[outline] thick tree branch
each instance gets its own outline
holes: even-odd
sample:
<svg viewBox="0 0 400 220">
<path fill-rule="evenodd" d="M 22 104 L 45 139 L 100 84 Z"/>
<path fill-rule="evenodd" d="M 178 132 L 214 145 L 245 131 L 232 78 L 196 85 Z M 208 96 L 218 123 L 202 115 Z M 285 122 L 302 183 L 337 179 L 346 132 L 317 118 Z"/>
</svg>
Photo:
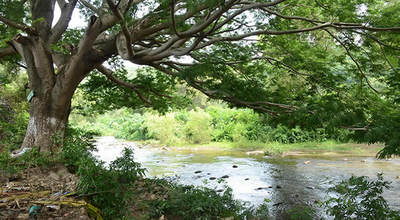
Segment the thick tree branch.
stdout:
<svg viewBox="0 0 400 220">
<path fill-rule="evenodd" d="M 171 11 L 170 9 L 171 16 L 172 26 L 176 35 L 180 38 L 181 38 L 181 36 L 178 31 L 176 26 L 175 13 L 175 0 L 171 0 Z"/>
<path fill-rule="evenodd" d="M 210 38 L 210 40 L 204 43 L 199 45 L 196 49 L 200 49 L 208 46 L 218 42 L 229 41 L 238 41 L 248 37 L 262 35 L 281 35 L 294 34 L 308 32 L 318 30 L 320 30 L 331 26 L 333 24 L 327 23 L 319 25 L 317 25 L 312 27 L 299 29 L 285 30 L 281 31 L 277 30 L 261 30 L 247 33 L 235 36 L 219 37 Z"/>
<path fill-rule="evenodd" d="M 211 24 L 219 18 L 226 12 L 236 3 L 239 1 L 237 0 L 231 0 L 226 3 L 219 9 L 209 16 L 209 18 L 202 23 L 201 24 L 197 24 L 193 26 L 189 30 L 181 32 L 180 35 L 180 37 L 189 37 L 204 30 L 205 29 Z"/>
<path fill-rule="evenodd" d="M 7 56 L 13 55 L 17 53 L 17 51 L 11 46 L 9 46 L 5 48 L 0 48 L 0 58 Z"/>
<path fill-rule="evenodd" d="M 286 112 L 292 112 L 299 109 L 295 106 L 276 103 L 265 101 L 246 101 L 240 100 L 230 95 L 225 93 L 221 96 L 217 94 L 222 92 L 217 90 L 209 90 L 204 88 L 200 85 L 189 78 L 186 78 L 185 81 L 192 87 L 198 90 L 210 98 L 223 100 L 243 107 L 247 107 L 261 111 L 269 114 L 275 116 L 278 114 L 272 110 L 267 108 L 267 106 L 286 110 Z M 173 71 L 167 68 L 163 67 L 159 65 L 151 65 L 155 68 L 169 75 L 175 76 L 178 74 Z M 180 68 L 174 67 L 177 68 L 177 72 L 179 72 Z"/>
<path fill-rule="evenodd" d="M 55 8 L 56 0 L 31 0 L 30 3 L 30 8 L 33 22 L 32 24 L 35 29 L 43 40 L 47 42 L 49 39 L 51 33 L 50 31 L 51 29 L 54 16 L 54 12 Z"/>
<path fill-rule="evenodd" d="M 2 16 L 0 16 L 0 21 L 9 26 L 23 31 L 31 35 L 36 35 L 39 33 L 32 28 L 26 25 L 15 22 L 6 18 Z"/>
<path fill-rule="evenodd" d="M 62 5 L 61 6 L 59 2 L 59 6 L 61 10 L 61 14 L 59 19 L 56 24 L 52 29 L 52 33 L 50 37 L 49 42 L 53 44 L 57 42 L 61 37 L 67 28 L 72 16 L 72 14 L 76 6 L 78 0 L 72 0 L 68 3 L 65 3 L 64 0 Z"/>
<path fill-rule="evenodd" d="M 120 20 L 120 24 L 122 31 L 123 35 L 125 39 L 122 39 L 121 37 L 117 38 L 120 41 L 124 42 L 124 45 L 126 49 L 126 54 L 122 52 L 124 50 L 121 48 L 118 50 L 121 51 L 120 54 L 123 58 L 124 59 L 128 60 L 132 60 L 134 55 L 133 49 L 132 46 L 132 38 L 128 29 L 125 24 L 124 16 L 120 11 L 118 8 L 118 6 L 114 4 L 112 0 L 107 0 L 107 2 L 112 11 L 116 17 Z M 130 6 L 129 4 L 133 1 L 129 1 L 128 6 L 127 4 L 128 9 Z M 119 44 L 119 42 L 116 43 Z"/>
<path fill-rule="evenodd" d="M 85 0 L 79 0 L 79 1 L 82 5 L 86 7 L 96 14 L 99 15 L 101 14 L 98 12 L 100 12 L 98 8 L 96 8 L 96 7 Z"/>
</svg>

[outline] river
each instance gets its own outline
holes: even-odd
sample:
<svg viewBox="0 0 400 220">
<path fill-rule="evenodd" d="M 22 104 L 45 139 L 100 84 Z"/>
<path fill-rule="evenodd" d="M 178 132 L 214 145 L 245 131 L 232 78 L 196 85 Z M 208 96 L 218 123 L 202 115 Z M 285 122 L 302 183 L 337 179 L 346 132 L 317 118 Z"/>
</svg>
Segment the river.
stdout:
<svg viewBox="0 0 400 220">
<path fill-rule="evenodd" d="M 270 202 L 270 213 L 278 218 L 283 215 L 284 210 L 298 207 L 303 204 L 313 207 L 317 210 L 317 215 L 326 218 L 323 211 L 318 205 L 320 201 L 325 201 L 328 195 L 327 189 L 340 181 L 348 178 L 352 175 L 359 176 L 363 175 L 373 178 L 380 172 L 384 173 L 385 180 L 391 181 L 392 188 L 385 191 L 383 195 L 392 208 L 400 209 L 400 159 L 384 160 L 379 160 L 373 157 L 354 157 L 350 155 L 339 155 L 335 154 L 326 156 L 299 155 L 274 158 L 263 157 L 262 155 L 250 156 L 240 151 L 224 151 L 220 150 L 180 148 L 181 149 L 156 148 L 148 146 L 140 146 L 132 142 L 118 140 L 112 137 L 99 137 L 96 143 L 98 150 L 95 154 L 99 159 L 107 163 L 120 156 L 124 147 L 133 148 L 135 160 L 148 170 L 147 177 L 168 177 L 179 183 L 210 187 L 222 191 L 226 185 L 232 188 L 234 197 L 255 206 L 260 204 L 267 198 Z"/>
</svg>

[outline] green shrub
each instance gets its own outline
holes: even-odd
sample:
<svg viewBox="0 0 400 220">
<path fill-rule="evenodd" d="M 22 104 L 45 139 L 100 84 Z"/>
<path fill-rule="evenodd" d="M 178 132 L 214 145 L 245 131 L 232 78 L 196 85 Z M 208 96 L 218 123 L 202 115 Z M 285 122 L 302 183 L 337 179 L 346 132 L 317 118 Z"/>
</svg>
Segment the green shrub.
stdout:
<svg viewBox="0 0 400 220">
<path fill-rule="evenodd" d="M 101 210 L 101 215 L 106 219 L 118 219 L 127 215 L 127 208 L 131 201 L 133 192 L 131 188 L 137 179 L 143 177 L 145 170 L 141 168 L 140 164 L 135 162 L 133 158 L 133 152 L 129 149 L 124 149 L 122 156 L 113 161 L 109 166 L 98 160 L 90 153 L 95 150 L 93 143 L 93 136 L 97 134 L 80 129 L 74 128 L 68 128 L 63 150 L 61 153 L 61 158 L 65 165 L 79 176 L 79 179 L 77 191 L 80 196 Z"/>
<path fill-rule="evenodd" d="M 211 117 L 211 125 L 213 129 L 212 136 L 212 140 L 217 141 L 241 141 L 245 140 L 258 141 L 265 141 L 265 131 L 269 129 L 264 129 L 260 122 L 260 116 L 252 110 L 248 109 L 232 109 L 224 107 L 218 106 L 210 106 L 205 110 Z"/>
<path fill-rule="evenodd" d="M 106 219 L 113 219 L 120 218 L 127 215 L 127 208 L 133 196 L 131 188 L 136 180 L 144 175 L 144 171 L 138 163 L 134 162 L 133 157 L 133 152 L 128 149 L 124 149 L 122 157 L 120 157 L 115 160 L 107 167 L 103 163 L 92 158 L 89 160 L 82 160 L 79 162 L 79 166 L 77 174 L 79 175 L 78 191 L 82 195 L 91 203 L 95 206 L 100 208 L 102 216 Z"/>
<path fill-rule="evenodd" d="M 220 106 L 211 106 L 206 109 L 206 112 L 210 114 L 211 118 L 211 125 L 213 130 L 212 135 L 212 140 L 217 142 L 222 141 L 233 141 L 232 135 L 233 131 L 234 119 L 234 111 L 231 109 L 226 109 Z"/>
<path fill-rule="evenodd" d="M 82 161 L 86 161 L 95 160 L 95 159 L 91 153 L 96 150 L 96 149 L 93 143 L 93 137 L 99 134 L 94 132 L 81 129 L 69 126 L 66 131 L 66 136 L 64 141 L 64 145 L 61 154 L 63 162 L 69 170 L 73 173 L 75 173 Z"/>
<path fill-rule="evenodd" d="M 304 205 L 298 205 L 294 207 L 286 211 L 286 212 L 288 216 L 288 220 L 311 220 L 315 219 L 316 213 L 314 209 L 308 206 Z"/>
<path fill-rule="evenodd" d="M 155 219 L 162 215 L 170 216 L 174 219 L 221 219 L 225 218 L 244 219 L 248 219 L 254 217 L 255 211 L 250 208 L 246 208 L 242 202 L 233 199 L 232 191 L 229 187 L 221 194 L 217 193 L 215 190 L 203 187 L 188 186 L 172 183 L 165 180 L 156 179 L 151 181 L 168 189 L 167 195 L 165 199 L 157 199 L 149 204 L 151 212 L 149 218 Z M 265 210 L 261 213 L 265 214 Z"/>
<path fill-rule="evenodd" d="M 59 162 L 59 158 L 58 155 L 54 155 L 49 153 L 43 153 L 39 152 L 37 148 L 28 149 L 24 154 L 19 157 L 11 157 L 11 154 L 9 150 L 5 150 L 2 152 L 0 152 L 0 170 L 6 174 L 15 174 L 29 168 L 40 167 L 44 167 L 53 165 Z"/>
<path fill-rule="evenodd" d="M 384 220 L 389 219 L 400 219 L 400 211 L 397 211 L 390 209 L 386 201 L 382 196 L 383 190 L 389 188 L 390 182 L 383 180 L 383 174 L 377 174 L 377 180 L 369 180 L 366 176 L 357 177 L 353 176 L 347 180 L 345 180 L 330 189 L 331 192 L 335 192 L 337 196 L 331 198 L 325 202 L 327 209 L 327 213 L 331 215 L 336 219 L 363 219 L 367 220 L 374 219 L 380 219 Z"/>
<path fill-rule="evenodd" d="M 163 116 L 147 113 L 145 115 L 145 125 L 147 128 L 150 137 L 154 137 L 164 144 L 171 145 L 178 144 L 183 142 L 184 136 L 183 124 L 178 121 L 175 117 L 175 113 L 169 113 Z"/>
<path fill-rule="evenodd" d="M 75 115 L 72 116 L 72 121 L 80 127 L 91 130 L 100 131 L 102 135 L 109 135 L 124 139 L 133 140 L 139 140 L 158 139 L 162 144 L 175 145 L 188 143 L 192 144 L 209 143 L 210 141 L 223 142 L 249 143 L 254 142 L 260 143 L 265 142 L 294 143 L 324 141 L 331 139 L 339 141 L 348 141 L 352 133 L 346 129 L 336 128 L 320 128 L 309 130 L 304 129 L 298 126 L 294 127 L 290 127 L 280 124 L 272 123 L 272 119 L 267 116 L 259 114 L 249 109 L 240 109 L 230 108 L 219 105 L 210 105 L 204 110 L 199 108 L 191 111 L 181 110 L 172 112 L 162 115 L 149 111 L 144 114 L 138 113 L 126 108 L 112 111 L 87 119 L 79 118 Z"/>
<path fill-rule="evenodd" d="M 196 144 L 209 143 L 211 139 L 210 121 L 210 117 L 207 113 L 202 110 L 198 109 L 197 111 L 189 111 L 188 114 L 187 122 L 185 124 L 184 130 L 185 134 L 185 138 L 188 143 Z"/>
<path fill-rule="evenodd" d="M 25 98 L 25 91 L 24 84 L 27 76 L 23 74 L 19 74 L 16 78 L 12 80 L 9 84 L 5 84 L 4 86 L 0 86 L 0 151 L 7 149 L 11 151 L 19 148 L 23 141 L 28 123 L 29 116 L 28 111 L 28 104 Z"/>
</svg>

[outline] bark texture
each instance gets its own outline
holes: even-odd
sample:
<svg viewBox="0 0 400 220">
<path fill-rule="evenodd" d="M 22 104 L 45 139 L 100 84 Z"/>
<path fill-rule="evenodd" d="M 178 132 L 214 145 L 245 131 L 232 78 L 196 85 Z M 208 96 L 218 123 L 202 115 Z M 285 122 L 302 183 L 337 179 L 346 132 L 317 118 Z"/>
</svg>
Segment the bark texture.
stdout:
<svg viewBox="0 0 400 220">
<path fill-rule="evenodd" d="M 34 97 L 31 102 L 30 113 L 30 117 L 29 122 L 24 140 L 22 146 L 24 148 L 37 147 L 39 151 L 48 152 L 55 152 L 60 150 L 62 145 L 65 134 L 65 130 L 67 123 L 69 113 L 70 105 L 68 104 L 62 108 L 56 108 L 58 103 L 53 103 L 48 100 L 42 100 L 39 98 Z"/>
</svg>

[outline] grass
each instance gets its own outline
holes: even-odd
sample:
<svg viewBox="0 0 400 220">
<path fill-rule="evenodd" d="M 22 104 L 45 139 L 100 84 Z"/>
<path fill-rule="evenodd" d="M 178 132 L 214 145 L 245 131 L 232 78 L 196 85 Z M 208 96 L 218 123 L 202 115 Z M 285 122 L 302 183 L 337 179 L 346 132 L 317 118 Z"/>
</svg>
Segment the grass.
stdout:
<svg viewBox="0 0 400 220">
<path fill-rule="evenodd" d="M 243 152 L 248 151 L 262 150 L 268 155 L 279 155 L 283 156 L 294 155 L 318 155 L 322 154 L 329 155 L 329 153 L 345 154 L 349 154 L 357 156 L 375 156 L 378 151 L 384 146 L 380 145 L 373 145 L 353 143 L 341 143 L 330 140 L 329 141 L 319 142 L 310 142 L 287 144 L 276 142 L 271 142 L 267 143 L 246 141 L 236 142 L 212 142 L 205 144 L 181 144 L 169 147 L 178 150 L 202 150 L 206 151 L 208 150 L 217 151 L 219 150 L 224 151 L 228 150 L 243 151 Z M 158 141 L 151 140 L 153 141 L 145 141 L 140 143 L 149 144 L 153 146 L 161 146 Z"/>
<path fill-rule="evenodd" d="M 333 141 L 327 141 L 323 142 L 315 142 L 301 143 L 289 144 L 273 143 L 269 143 L 262 149 L 269 152 L 281 154 L 286 155 L 295 155 L 296 153 L 303 154 L 320 154 L 329 152 L 333 152 L 343 154 L 349 154 L 361 156 L 375 156 L 378 151 L 383 148 L 382 146 L 376 145 L 372 145 L 352 143 L 340 143 Z"/>
</svg>

